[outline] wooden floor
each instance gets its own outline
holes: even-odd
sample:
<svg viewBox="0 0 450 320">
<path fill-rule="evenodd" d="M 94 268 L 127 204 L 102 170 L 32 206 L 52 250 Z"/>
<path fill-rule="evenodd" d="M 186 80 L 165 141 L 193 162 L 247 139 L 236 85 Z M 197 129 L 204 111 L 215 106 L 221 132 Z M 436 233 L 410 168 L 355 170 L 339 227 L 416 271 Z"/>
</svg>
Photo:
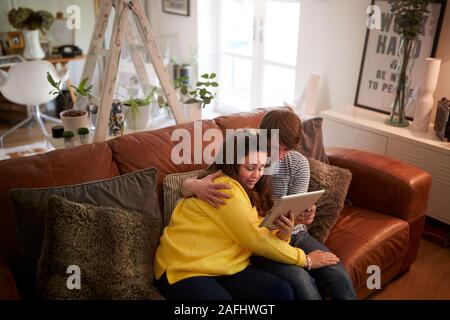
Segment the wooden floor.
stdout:
<svg viewBox="0 0 450 320">
<path fill-rule="evenodd" d="M 36 123 L 34 123 L 29 130 L 27 125 L 15 131 L 9 135 L 5 137 L 4 142 L 4 148 L 16 147 L 17 146 L 34 143 L 35 142 L 42 141 L 45 139 L 40 129 Z M 1 134 L 11 127 L 11 126 L 0 123 L 0 134 Z M 51 133 L 51 127 L 56 124 L 47 122 L 46 127 L 48 132 Z"/>
<path fill-rule="evenodd" d="M 417 260 L 413 263 L 409 271 L 398 278 L 392 281 L 384 287 L 381 291 L 370 296 L 370 299 L 383 300 L 450 300 L 450 248 L 446 249 L 423 238 L 420 244 L 418 256 Z"/>
<path fill-rule="evenodd" d="M 418 258 L 407 273 L 392 281 L 378 292 L 373 294 L 368 298 L 378 300 L 383 299 L 387 300 L 396 299 L 404 300 L 415 299 L 441 299 L 450 300 L 450 249 L 446 249 L 423 238 L 419 248 Z M 13 133 L 5 139 L 5 147 L 12 147 L 20 145 L 27 144 L 43 140 L 43 136 L 36 124 L 31 129 L 29 136 L 27 128 L 23 128 Z M 8 126 L 0 124 L 0 133 L 7 129 Z M 47 124 L 49 131 L 52 124 Z"/>
</svg>

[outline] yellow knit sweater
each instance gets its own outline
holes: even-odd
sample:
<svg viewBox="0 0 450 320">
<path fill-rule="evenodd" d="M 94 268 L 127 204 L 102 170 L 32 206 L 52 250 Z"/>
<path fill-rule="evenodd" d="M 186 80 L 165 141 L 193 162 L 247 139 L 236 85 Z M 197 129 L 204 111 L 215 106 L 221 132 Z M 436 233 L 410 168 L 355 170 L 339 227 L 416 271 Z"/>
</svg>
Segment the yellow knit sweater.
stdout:
<svg viewBox="0 0 450 320">
<path fill-rule="evenodd" d="M 253 253 L 282 263 L 293 264 L 303 267 L 306 263 L 305 253 L 300 249 L 291 246 L 286 242 L 279 239 L 265 228 L 258 228 L 261 219 L 258 215 L 256 208 L 252 207 L 248 196 L 240 184 L 235 180 L 227 176 L 220 176 L 215 182 L 228 184 L 231 188 L 220 191 L 230 194 L 231 198 L 225 200 L 226 204 L 217 209 L 212 207 L 207 203 L 195 197 L 181 200 L 174 210 L 169 225 L 165 228 L 155 255 L 154 264 L 155 276 L 158 280 L 165 271 L 168 282 L 172 284 L 183 279 L 195 276 L 211 276 L 230 275 L 240 272 L 250 264 L 249 258 Z"/>
</svg>

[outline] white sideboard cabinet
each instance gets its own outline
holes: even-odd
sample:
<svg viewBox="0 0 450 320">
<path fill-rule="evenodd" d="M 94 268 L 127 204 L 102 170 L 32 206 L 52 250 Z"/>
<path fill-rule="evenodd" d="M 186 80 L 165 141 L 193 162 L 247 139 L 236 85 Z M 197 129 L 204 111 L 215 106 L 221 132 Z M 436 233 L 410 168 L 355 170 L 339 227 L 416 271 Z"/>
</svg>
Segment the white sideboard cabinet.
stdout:
<svg viewBox="0 0 450 320">
<path fill-rule="evenodd" d="M 427 215 L 447 224 L 450 224 L 450 142 L 441 141 L 436 137 L 432 127 L 425 133 L 413 131 L 410 127 L 402 128 L 390 126 L 384 123 L 388 115 L 352 106 L 348 106 L 323 112 L 319 115 L 324 118 L 323 127 L 325 147 L 347 147 L 366 151 L 388 156 L 422 168 L 432 175 L 432 184 L 427 211 Z"/>
</svg>

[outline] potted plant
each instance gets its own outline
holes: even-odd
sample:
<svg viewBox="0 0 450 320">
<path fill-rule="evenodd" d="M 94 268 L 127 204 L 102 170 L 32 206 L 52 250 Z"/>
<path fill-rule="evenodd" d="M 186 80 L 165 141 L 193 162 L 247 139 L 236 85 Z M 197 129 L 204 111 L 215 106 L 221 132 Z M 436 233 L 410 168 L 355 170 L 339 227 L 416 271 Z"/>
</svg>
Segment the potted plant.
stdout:
<svg viewBox="0 0 450 320">
<path fill-rule="evenodd" d="M 416 57 L 417 43 L 418 35 L 424 32 L 424 23 L 428 12 L 427 7 L 430 0 L 388 0 L 391 5 L 391 11 L 395 17 L 394 21 L 397 27 L 397 32 L 401 37 L 399 50 L 400 60 L 397 65 L 396 72 L 396 79 L 397 85 L 395 98 L 391 108 L 391 115 L 386 121 L 387 124 L 402 127 L 410 125 L 405 116 L 405 111 L 409 98 L 412 68 Z"/>
<path fill-rule="evenodd" d="M 74 143 L 73 138 L 74 140 L 74 133 L 71 131 L 64 131 L 63 134 L 64 141 L 65 147 L 72 147 Z"/>
<path fill-rule="evenodd" d="M 128 128 L 135 130 L 143 129 L 147 127 L 147 124 L 150 118 L 150 106 L 153 101 L 154 93 L 156 88 L 155 86 L 147 97 L 142 99 L 138 98 L 131 97 L 126 100 L 122 103 L 125 116 L 125 123 Z"/>
<path fill-rule="evenodd" d="M 79 110 L 69 109 L 69 101 L 66 95 L 62 93 L 61 84 L 61 80 L 56 82 L 50 74 L 51 73 L 47 73 L 47 79 L 53 89 L 48 93 L 55 95 L 59 95 L 63 98 L 65 110 L 60 113 L 60 117 L 63 123 L 64 130 L 68 131 L 77 132 L 78 128 L 84 127 L 88 127 L 88 113 L 84 110 Z M 77 89 L 77 92 L 82 92 L 86 90 L 85 86 L 87 82 L 87 78 L 82 80 L 80 84 Z"/>
<path fill-rule="evenodd" d="M 215 73 L 207 74 L 208 73 L 201 75 L 202 81 L 197 81 L 195 88 L 190 88 L 186 82 L 188 78 L 184 77 L 180 77 L 174 80 L 174 85 L 175 89 L 177 89 L 181 96 L 181 101 L 183 104 L 183 109 L 187 121 L 201 120 L 201 113 L 202 109 L 212 102 L 215 97 L 217 93 L 216 92 L 212 92 L 208 89 L 216 88 L 220 85 L 215 81 L 216 75 Z"/>
<path fill-rule="evenodd" d="M 98 107 L 95 103 L 91 101 L 91 98 L 99 98 L 91 93 L 93 85 L 88 85 L 88 76 L 82 80 L 78 86 L 71 85 L 71 87 L 75 89 L 77 96 L 76 105 L 75 109 L 80 110 L 86 110 L 90 119 L 90 127 L 95 130 L 96 122 L 96 118 L 98 111 Z"/>
<path fill-rule="evenodd" d="M 81 145 L 82 144 L 85 144 L 89 143 L 89 129 L 85 127 L 80 127 L 77 132 L 79 136 Z"/>
<path fill-rule="evenodd" d="M 11 26 L 22 31 L 25 39 L 25 47 L 23 55 L 26 59 L 41 59 L 45 57 L 45 52 L 42 50 L 39 39 L 39 30 L 45 35 L 50 28 L 54 20 L 53 14 L 45 10 L 35 11 L 29 8 L 20 7 L 16 9 L 11 9 L 8 13 L 8 20 Z"/>
</svg>

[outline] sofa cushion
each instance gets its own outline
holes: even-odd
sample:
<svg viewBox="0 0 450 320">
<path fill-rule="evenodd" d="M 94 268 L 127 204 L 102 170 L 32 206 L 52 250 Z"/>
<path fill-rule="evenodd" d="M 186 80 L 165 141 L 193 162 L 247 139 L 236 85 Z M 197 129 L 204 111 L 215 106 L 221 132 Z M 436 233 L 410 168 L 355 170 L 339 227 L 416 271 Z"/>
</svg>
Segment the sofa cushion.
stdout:
<svg viewBox="0 0 450 320">
<path fill-rule="evenodd" d="M 153 257 L 159 241 L 161 224 L 159 217 L 132 210 L 112 207 L 102 207 L 72 202 L 57 196 L 50 196 L 45 218 L 45 234 L 38 266 L 37 277 L 37 299 L 151 299 L 156 289 L 152 286 L 153 280 Z M 73 285 L 80 285 L 78 289 L 68 288 L 67 282 Z M 79 269 L 66 271 L 71 266 Z M 69 277 L 76 278 L 69 281 Z"/>
<path fill-rule="evenodd" d="M 122 174 L 145 168 L 152 167 L 157 168 L 157 184 L 159 200 L 162 204 L 163 198 L 163 192 L 162 183 L 164 178 L 167 174 L 197 170 L 206 168 L 207 165 L 203 162 L 203 157 L 200 157 L 200 164 L 195 164 L 194 151 L 197 150 L 202 154 L 205 147 L 212 143 L 209 141 L 203 141 L 202 135 L 206 130 L 215 129 L 222 139 L 222 134 L 219 128 L 213 120 L 204 120 L 197 123 L 202 125 L 197 127 L 196 131 L 199 136 L 194 138 L 194 122 L 176 126 L 169 127 L 157 130 L 136 133 L 119 137 L 108 141 L 108 143 L 113 151 L 113 156 Z M 190 146 L 187 157 L 192 164 L 178 164 L 172 161 L 172 151 L 176 145 L 180 146 L 180 143 L 188 143 L 185 145 Z M 175 130 L 179 133 L 186 135 L 186 139 L 176 139 L 176 141 L 171 141 L 171 137 Z M 202 140 L 201 144 L 196 140 Z M 222 144 L 220 140 L 219 146 Z"/>
<path fill-rule="evenodd" d="M 118 169 L 112 158 L 112 151 L 106 143 L 100 143 L 98 144 L 90 144 L 72 148 L 56 150 L 45 154 L 0 161 L 0 175 L 1 179 L 0 188 L 0 247 L 5 251 L 8 256 L 17 257 L 20 253 L 12 212 L 8 198 L 8 192 L 14 188 L 28 188 L 51 187 L 63 185 L 82 183 L 84 182 L 109 178 L 119 175 Z"/>
<path fill-rule="evenodd" d="M 250 112 L 246 112 L 236 113 L 230 115 L 226 115 L 214 118 L 214 120 L 223 130 L 228 129 L 253 128 L 258 128 L 260 124 L 262 118 L 266 112 L 275 108 L 257 108 Z M 283 109 L 287 110 L 292 111 L 292 109 L 288 107 L 277 107 L 274 109 Z"/>
<path fill-rule="evenodd" d="M 20 259 L 14 263 L 13 269 L 17 275 L 16 277 L 21 297 L 34 297 L 36 279 L 35 274 L 44 235 L 44 219 L 49 197 L 53 195 L 61 196 L 71 201 L 102 206 L 125 208 L 131 209 L 159 219 L 162 228 L 162 221 L 155 190 L 156 170 L 152 168 L 108 179 L 83 184 L 60 187 L 35 189 L 15 189 L 10 192 L 11 205 L 14 211 L 18 235 L 22 254 Z"/>
<path fill-rule="evenodd" d="M 183 183 L 186 179 L 194 178 L 198 176 L 198 175 L 205 170 L 196 170 L 192 171 L 180 173 L 170 174 L 165 177 L 163 181 L 164 205 L 164 224 L 168 225 L 172 213 L 177 203 L 182 197 L 181 191 L 181 187 Z"/>
<path fill-rule="evenodd" d="M 356 289 L 366 285 L 367 277 L 368 279 L 367 267 L 371 265 L 379 266 L 382 273 L 392 266 L 396 266 L 396 270 L 392 271 L 395 275 L 401 266 L 401 262 L 405 256 L 408 248 L 409 238 L 409 226 L 406 221 L 390 216 L 357 207 L 346 205 L 340 215 L 326 242 L 327 247 L 331 249 L 341 259 L 352 279 Z"/>
<path fill-rule="evenodd" d="M 351 180 L 352 175 L 349 170 L 329 165 L 313 159 L 308 159 L 311 173 L 309 187 L 308 191 L 315 191 L 324 189 L 325 193 L 316 203 L 317 208 L 316 215 L 312 224 L 308 226 L 308 230 L 311 235 L 324 244 L 331 230 L 337 222 L 338 217 L 344 206 L 346 196 Z"/>
<path fill-rule="evenodd" d="M 329 163 L 325 150 L 323 142 L 323 138 L 322 125 L 323 119 L 318 117 L 316 118 L 312 118 L 302 122 L 302 132 L 300 141 L 299 146 L 297 150 L 303 155 L 308 158 L 312 158 L 325 163 Z"/>
</svg>

